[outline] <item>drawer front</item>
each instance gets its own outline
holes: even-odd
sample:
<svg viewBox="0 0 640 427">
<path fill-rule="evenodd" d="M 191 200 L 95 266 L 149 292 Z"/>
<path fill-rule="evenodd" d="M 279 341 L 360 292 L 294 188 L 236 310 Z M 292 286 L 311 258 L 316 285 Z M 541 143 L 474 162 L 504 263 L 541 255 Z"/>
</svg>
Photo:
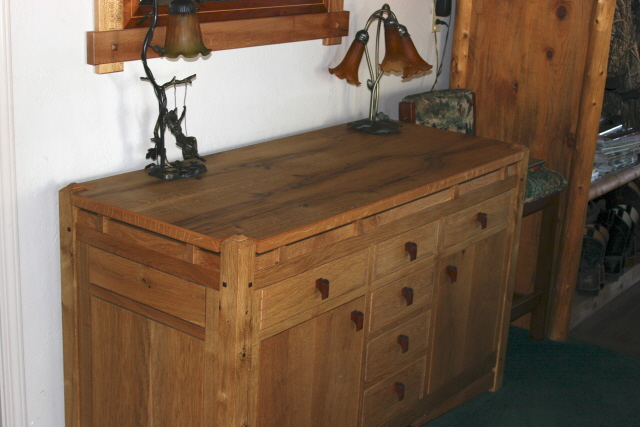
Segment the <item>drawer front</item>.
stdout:
<svg viewBox="0 0 640 427">
<path fill-rule="evenodd" d="M 427 258 L 434 255 L 436 247 L 438 225 L 437 221 L 406 232 L 386 241 L 382 242 L 377 245 L 377 252 L 375 268 L 375 278 L 382 277 L 394 271 L 407 266 L 411 263 Z"/>
<path fill-rule="evenodd" d="M 453 245 L 475 236 L 489 229 L 496 229 L 496 231 L 505 227 L 508 220 L 511 203 L 511 192 L 507 192 L 478 204 L 477 204 L 446 217 L 443 223 L 443 247 L 446 248 Z"/>
<path fill-rule="evenodd" d="M 274 325 L 290 317 L 313 308 L 365 285 L 368 254 L 369 250 L 363 250 L 309 270 L 303 273 L 262 289 L 262 304 L 261 329 Z"/>
<path fill-rule="evenodd" d="M 388 324 L 412 312 L 417 311 L 430 304 L 433 298 L 434 282 L 434 266 L 431 265 L 375 290 L 371 294 L 371 313 L 370 330 L 375 330 Z"/>
<path fill-rule="evenodd" d="M 365 376 L 367 380 L 373 378 L 389 368 L 404 361 L 408 360 L 418 353 L 427 349 L 431 311 L 428 311 L 406 323 L 370 341 L 367 346 L 367 356 Z"/>
<path fill-rule="evenodd" d="M 366 390 L 364 394 L 363 411 L 363 421 L 362 425 L 366 427 L 378 427 L 383 425 L 391 418 L 418 401 L 424 396 L 424 390 L 426 359 L 422 358 L 405 369 L 385 379 Z"/>
</svg>

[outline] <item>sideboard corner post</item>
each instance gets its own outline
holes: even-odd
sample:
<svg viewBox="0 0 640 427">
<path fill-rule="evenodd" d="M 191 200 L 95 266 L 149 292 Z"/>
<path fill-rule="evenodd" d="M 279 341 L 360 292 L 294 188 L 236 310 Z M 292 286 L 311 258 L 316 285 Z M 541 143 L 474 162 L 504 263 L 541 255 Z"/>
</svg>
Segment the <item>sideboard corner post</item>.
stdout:
<svg viewBox="0 0 640 427">
<path fill-rule="evenodd" d="M 254 327 L 253 298 L 254 293 L 248 284 L 253 282 L 255 259 L 255 243 L 244 236 L 233 236 L 222 243 L 221 249 L 220 290 L 207 289 L 206 302 L 205 363 L 205 396 L 210 396 L 211 401 L 205 405 L 205 420 L 210 420 L 212 425 L 229 426 L 238 427 L 248 425 L 255 409 L 251 393 L 255 367 L 255 362 L 252 357 L 252 348 L 257 332 Z"/>
</svg>

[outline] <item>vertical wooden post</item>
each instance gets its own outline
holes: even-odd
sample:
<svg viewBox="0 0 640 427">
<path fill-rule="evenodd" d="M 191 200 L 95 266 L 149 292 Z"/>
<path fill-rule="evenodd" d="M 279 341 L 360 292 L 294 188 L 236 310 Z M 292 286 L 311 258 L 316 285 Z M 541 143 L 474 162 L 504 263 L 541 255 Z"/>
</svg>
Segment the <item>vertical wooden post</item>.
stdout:
<svg viewBox="0 0 640 427">
<path fill-rule="evenodd" d="M 221 290 L 207 289 L 206 300 L 205 365 L 205 395 L 213 400 L 205 404 L 205 421 L 212 426 L 239 427 L 248 426 L 254 402 L 251 395 L 254 364 L 252 360 L 252 346 L 258 332 L 254 329 L 253 296 L 252 284 L 254 280 L 255 244 L 245 236 L 235 236 L 224 241 L 221 248 Z"/>
<path fill-rule="evenodd" d="M 60 241 L 61 275 L 61 287 L 63 334 L 64 371 L 65 413 L 67 427 L 82 427 L 81 414 L 81 401 L 80 370 L 79 337 L 81 328 L 80 321 L 80 295 L 76 264 L 77 252 L 75 234 L 75 212 L 71 199 L 73 193 L 80 190 L 79 186 L 72 184 L 59 191 Z"/>
<path fill-rule="evenodd" d="M 452 53 L 451 67 L 450 72 L 450 87 L 460 89 L 460 88 L 467 89 L 467 80 L 469 73 L 467 70 L 468 65 L 469 43 L 472 21 L 473 0 L 459 2 L 456 6 L 456 11 L 453 41 L 455 48 Z"/>
<path fill-rule="evenodd" d="M 95 30 L 100 31 L 119 30 L 123 28 L 123 0 L 94 0 Z M 97 74 L 103 74 L 116 72 L 120 72 L 124 70 L 124 63 L 119 63 L 103 64 L 94 66 Z"/>
<path fill-rule="evenodd" d="M 554 340 L 565 340 L 568 336 L 572 302 L 581 252 L 581 245 L 592 171 L 607 70 L 610 41 L 616 0 L 598 0 L 594 5 L 591 31 L 589 37 L 586 64 L 583 80 L 581 100 L 579 106 L 579 119 L 576 134 L 576 145 L 571 161 L 570 175 L 568 181 L 566 211 L 562 225 L 558 273 L 556 279 L 556 289 L 551 304 L 551 320 L 549 337 Z"/>
<path fill-rule="evenodd" d="M 343 4 L 343 0 L 325 0 L 325 4 L 327 5 L 327 12 L 336 12 L 343 11 L 344 7 Z M 327 46 L 341 44 L 342 40 L 342 37 L 332 37 L 323 39 L 323 45 Z"/>
</svg>

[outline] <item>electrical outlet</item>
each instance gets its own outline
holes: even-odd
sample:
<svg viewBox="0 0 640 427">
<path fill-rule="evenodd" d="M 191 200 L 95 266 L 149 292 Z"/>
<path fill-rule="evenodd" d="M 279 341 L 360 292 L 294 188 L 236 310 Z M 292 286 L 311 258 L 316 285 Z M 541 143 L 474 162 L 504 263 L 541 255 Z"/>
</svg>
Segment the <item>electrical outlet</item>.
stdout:
<svg viewBox="0 0 640 427">
<path fill-rule="evenodd" d="M 436 21 L 438 18 L 434 12 L 432 15 L 432 30 L 430 30 L 434 33 L 442 31 L 441 30 L 441 25 L 436 23 Z"/>
</svg>

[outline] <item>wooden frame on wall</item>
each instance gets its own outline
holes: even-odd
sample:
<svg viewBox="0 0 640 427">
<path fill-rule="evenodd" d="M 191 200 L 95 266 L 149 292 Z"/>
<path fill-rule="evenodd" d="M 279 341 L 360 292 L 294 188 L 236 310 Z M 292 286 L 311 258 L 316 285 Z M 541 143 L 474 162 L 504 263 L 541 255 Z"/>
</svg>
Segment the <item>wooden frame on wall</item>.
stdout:
<svg viewBox="0 0 640 427">
<path fill-rule="evenodd" d="M 324 39 L 324 45 L 340 44 L 342 36 L 348 36 L 349 12 L 343 10 L 343 0 L 312 0 L 305 3 L 299 0 L 272 0 L 268 2 L 269 6 L 260 6 L 265 0 L 235 1 L 206 3 L 199 13 L 204 14 L 201 24 L 204 42 L 212 51 L 317 39 Z M 120 71 L 124 69 L 123 62 L 140 59 L 140 53 L 147 28 L 125 28 L 133 21 L 140 19 L 138 15 L 146 13 L 144 7 L 138 7 L 137 0 L 95 0 L 95 23 L 96 31 L 87 32 L 87 64 L 96 65 L 96 72 L 100 74 Z M 156 30 L 152 43 L 161 44 L 165 34 L 165 27 L 160 25 Z M 154 51 L 148 51 L 149 58 L 158 56 Z"/>
</svg>

